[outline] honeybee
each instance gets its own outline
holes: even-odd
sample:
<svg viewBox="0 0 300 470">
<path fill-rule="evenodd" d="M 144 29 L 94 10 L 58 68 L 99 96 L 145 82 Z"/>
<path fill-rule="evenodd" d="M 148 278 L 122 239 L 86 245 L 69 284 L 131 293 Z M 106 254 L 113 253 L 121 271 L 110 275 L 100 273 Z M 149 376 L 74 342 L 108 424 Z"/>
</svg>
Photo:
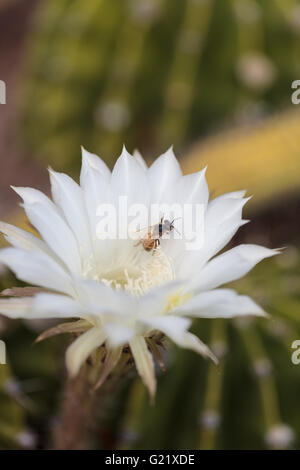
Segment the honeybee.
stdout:
<svg viewBox="0 0 300 470">
<path fill-rule="evenodd" d="M 153 252 L 157 249 L 160 244 L 160 238 L 165 234 L 167 234 L 176 229 L 174 225 L 175 218 L 171 221 L 165 220 L 163 215 L 161 218 L 159 223 L 153 225 L 148 227 L 146 235 L 142 238 L 139 241 L 135 246 L 142 245 L 145 251 L 153 251 Z"/>
</svg>

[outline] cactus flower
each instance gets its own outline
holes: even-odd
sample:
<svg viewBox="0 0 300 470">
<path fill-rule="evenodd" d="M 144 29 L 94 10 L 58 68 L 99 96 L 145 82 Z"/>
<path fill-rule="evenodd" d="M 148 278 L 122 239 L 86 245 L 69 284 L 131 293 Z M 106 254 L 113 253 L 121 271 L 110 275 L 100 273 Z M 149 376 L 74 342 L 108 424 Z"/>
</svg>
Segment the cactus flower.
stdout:
<svg viewBox="0 0 300 470">
<path fill-rule="evenodd" d="M 243 244 L 217 255 L 228 243 L 239 228 L 246 222 L 242 218 L 242 209 L 247 200 L 244 190 L 226 194 L 209 201 L 209 193 L 204 170 L 184 176 L 171 148 L 148 168 L 140 155 L 131 156 L 124 148 L 111 173 L 101 158 L 82 149 L 82 166 L 79 184 L 65 174 L 50 170 L 52 200 L 36 189 L 21 187 L 13 188 L 23 200 L 23 207 L 30 222 L 39 236 L 2 222 L 0 229 L 11 246 L 0 251 L 0 261 L 13 271 L 17 278 L 35 287 L 16 290 L 19 294 L 0 298 L 0 312 L 8 317 L 31 319 L 42 318 L 73 319 L 53 329 L 56 333 L 68 331 L 78 334 L 66 351 L 66 364 L 70 375 L 74 377 L 91 354 L 99 348 L 105 349 L 105 361 L 100 383 L 116 365 L 125 349 L 131 353 L 137 370 L 152 396 L 155 396 L 156 385 L 153 355 L 159 350 L 162 338 L 168 338 L 181 347 L 190 349 L 217 362 L 217 358 L 200 339 L 188 331 L 193 318 L 210 318 L 252 315 L 264 316 L 264 311 L 252 299 L 221 286 L 244 276 L 259 262 L 265 258 L 275 255 L 278 251 L 251 244 Z M 115 204 L 119 196 L 126 196 L 130 204 L 139 203 L 148 208 L 154 203 L 178 203 L 201 204 L 204 209 L 204 240 L 199 250 L 188 250 L 182 239 L 161 239 L 158 248 L 148 252 L 129 239 L 107 239 L 100 237 L 97 229 L 99 204 Z"/>
</svg>

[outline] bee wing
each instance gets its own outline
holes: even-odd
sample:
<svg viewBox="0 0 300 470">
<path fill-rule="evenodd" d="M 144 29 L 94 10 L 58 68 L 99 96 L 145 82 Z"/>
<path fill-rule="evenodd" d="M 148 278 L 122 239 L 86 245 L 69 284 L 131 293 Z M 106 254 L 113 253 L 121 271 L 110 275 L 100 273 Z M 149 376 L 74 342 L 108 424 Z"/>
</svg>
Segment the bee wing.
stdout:
<svg viewBox="0 0 300 470">
<path fill-rule="evenodd" d="M 145 228 L 137 229 L 136 230 L 135 232 L 140 232 L 144 231 L 149 227 L 143 227 Z"/>
<path fill-rule="evenodd" d="M 138 229 L 135 231 L 145 235 L 149 235 L 148 236 L 152 234 L 154 230 L 156 225 L 155 224 L 153 225 L 139 229 Z"/>
</svg>

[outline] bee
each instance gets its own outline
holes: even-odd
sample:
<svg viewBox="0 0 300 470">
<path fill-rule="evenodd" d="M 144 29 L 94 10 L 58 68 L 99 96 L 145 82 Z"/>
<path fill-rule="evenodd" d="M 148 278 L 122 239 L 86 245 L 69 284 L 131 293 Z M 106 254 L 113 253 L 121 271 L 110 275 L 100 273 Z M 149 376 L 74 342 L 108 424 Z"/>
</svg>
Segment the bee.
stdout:
<svg viewBox="0 0 300 470">
<path fill-rule="evenodd" d="M 155 251 L 160 245 L 160 239 L 166 234 L 170 233 L 174 230 L 177 231 L 174 225 L 174 221 L 177 219 L 174 219 L 171 221 L 164 219 L 164 215 L 160 220 L 160 222 L 151 226 L 147 228 L 147 232 L 145 236 L 139 240 L 139 241 L 135 246 L 142 245 L 145 251 Z"/>
</svg>

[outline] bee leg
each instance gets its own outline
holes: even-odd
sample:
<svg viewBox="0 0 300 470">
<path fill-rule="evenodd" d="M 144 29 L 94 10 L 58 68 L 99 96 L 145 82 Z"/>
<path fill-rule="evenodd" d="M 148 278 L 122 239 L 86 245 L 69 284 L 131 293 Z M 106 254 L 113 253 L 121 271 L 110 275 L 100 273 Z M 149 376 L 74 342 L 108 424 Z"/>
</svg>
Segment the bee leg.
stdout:
<svg viewBox="0 0 300 470">
<path fill-rule="evenodd" d="M 158 239 L 156 239 L 154 243 L 154 248 L 152 254 L 153 256 L 154 254 L 154 253 L 158 247 L 159 245 L 160 247 L 160 240 Z"/>
<path fill-rule="evenodd" d="M 134 243 L 134 247 L 136 247 L 140 245 L 141 244 L 141 240 L 139 240 L 135 245 Z"/>
</svg>

